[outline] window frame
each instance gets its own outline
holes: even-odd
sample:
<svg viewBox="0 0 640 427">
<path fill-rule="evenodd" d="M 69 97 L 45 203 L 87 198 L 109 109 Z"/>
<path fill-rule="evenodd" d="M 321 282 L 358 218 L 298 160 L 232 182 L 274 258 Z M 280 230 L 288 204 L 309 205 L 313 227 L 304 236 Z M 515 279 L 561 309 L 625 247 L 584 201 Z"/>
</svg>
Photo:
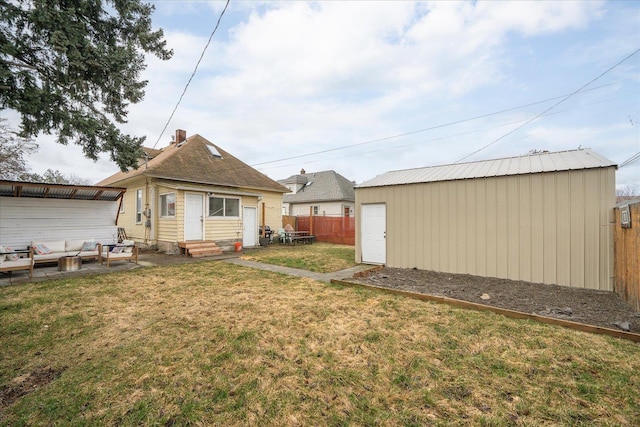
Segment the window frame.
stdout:
<svg viewBox="0 0 640 427">
<path fill-rule="evenodd" d="M 142 189 L 137 189 L 136 192 L 136 210 L 135 214 L 136 224 L 142 224 Z"/>
<path fill-rule="evenodd" d="M 240 213 L 242 208 L 241 197 L 231 197 L 211 195 L 207 199 L 207 219 L 231 219 L 235 220 L 240 219 Z M 218 199 L 222 200 L 222 209 L 217 210 L 221 211 L 222 215 L 212 215 L 211 208 L 211 199 Z M 233 200 L 237 201 L 237 215 L 233 216 L 227 214 L 227 200 Z"/>
<path fill-rule="evenodd" d="M 160 218 L 175 218 L 176 214 L 176 208 L 177 194 L 174 192 L 169 192 L 165 193 L 161 193 L 159 196 L 159 205 Z M 173 213 L 169 213 L 169 204 L 167 201 L 168 196 L 173 196 Z"/>
</svg>

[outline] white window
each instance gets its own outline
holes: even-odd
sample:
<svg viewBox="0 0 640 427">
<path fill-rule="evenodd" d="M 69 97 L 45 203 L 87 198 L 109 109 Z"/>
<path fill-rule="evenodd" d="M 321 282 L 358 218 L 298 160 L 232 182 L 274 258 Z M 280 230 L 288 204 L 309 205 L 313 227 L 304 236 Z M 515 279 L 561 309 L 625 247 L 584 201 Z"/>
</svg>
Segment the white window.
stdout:
<svg viewBox="0 0 640 427">
<path fill-rule="evenodd" d="M 209 217 L 226 217 L 239 218 L 240 206 L 240 198 L 231 198 L 217 197 L 211 196 L 213 197 L 209 197 Z"/>
<path fill-rule="evenodd" d="M 160 213 L 161 217 L 175 217 L 176 193 L 168 193 L 166 194 L 160 195 Z"/>
<path fill-rule="evenodd" d="M 314 215 L 318 215 L 319 211 L 319 207 L 317 206 L 313 206 L 313 213 Z"/>
<path fill-rule="evenodd" d="M 136 223 L 142 223 L 142 189 L 138 189 L 137 191 L 136 189 Z"/>
</svg>

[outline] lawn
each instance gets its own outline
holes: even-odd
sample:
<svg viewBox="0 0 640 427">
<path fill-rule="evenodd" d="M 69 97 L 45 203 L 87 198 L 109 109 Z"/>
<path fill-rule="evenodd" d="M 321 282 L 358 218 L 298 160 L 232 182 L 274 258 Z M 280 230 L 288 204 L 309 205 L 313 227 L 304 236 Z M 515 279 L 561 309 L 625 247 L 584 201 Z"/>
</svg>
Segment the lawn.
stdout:
<svg viewBox="0 0 640 427">
<path fill-rule="evenodd" d="M 452 425 L 638 425 L 640 421 L 640 346 L 632 342 L 513 319 L 486 312 L 477 312 L 370 291 L 337 286 L 212 261 L 141 269 L 118 273 L 0 288 L 0 424 L 5 425 L 262 425 L 285 426 L 312 425 L 381 425 L 385 426 Z"/>
<path fill-rule="evenodd" d="M 246 250 L 242 257 L 244 259 L 288 267 L 302 269 L 314 272 L 327 273 L 342 270 L 356 265 L 355 260 L 355 250 L 354 246 L 342 245 L 326 243 L 286 245 L 273 244 L 263 248 L 253 249 Z"/>
</svg>

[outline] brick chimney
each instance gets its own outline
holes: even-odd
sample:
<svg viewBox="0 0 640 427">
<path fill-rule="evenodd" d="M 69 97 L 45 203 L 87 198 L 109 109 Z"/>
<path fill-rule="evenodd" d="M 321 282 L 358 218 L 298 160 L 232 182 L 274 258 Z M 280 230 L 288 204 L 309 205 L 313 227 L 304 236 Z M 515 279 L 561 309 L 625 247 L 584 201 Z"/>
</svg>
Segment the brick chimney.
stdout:
<svg viewBox="0 0 640 427">
<path fill-rule="evenodd" d="M 305 175 L 306 171 L 303 169 L 301 169 L 300 173 L 301 175 Z"/>
<path fill-rule="evenodd" d="M 175 137 L 173 142 L 172 140 L 172 143 L 178 144 L 186 140 L 186 130 L 178 129 L 177 129 L 175 133 Z"/>
</svg>

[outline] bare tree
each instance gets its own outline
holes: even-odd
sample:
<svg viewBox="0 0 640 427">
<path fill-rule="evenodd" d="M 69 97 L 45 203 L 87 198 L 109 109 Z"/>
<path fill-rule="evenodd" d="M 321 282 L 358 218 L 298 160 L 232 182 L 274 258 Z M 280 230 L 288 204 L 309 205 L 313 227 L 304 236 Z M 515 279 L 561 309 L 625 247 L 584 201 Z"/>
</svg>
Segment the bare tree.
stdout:
<svg viewBox="0 0 640 427">
<path fill-rule="evenodd" d="M 28 169 L 26 163 L 25 156 L 38 150 L 38 146 L 33 140 L 29 138 L 20 137 L 17 132 L 9 128 L 6 119 L 0 118 L 0 179 L 11 180 L 16 180 L 22 175 L 26 173 Z"/>
<path fill-rule="evenodd" d="M 640 198 L 640 186 L 633 184 L 629 184 L 624 186 L 623 186 L 616 189 L 616 201 L 619 202 L 636 198 Z"/>
</svg>

